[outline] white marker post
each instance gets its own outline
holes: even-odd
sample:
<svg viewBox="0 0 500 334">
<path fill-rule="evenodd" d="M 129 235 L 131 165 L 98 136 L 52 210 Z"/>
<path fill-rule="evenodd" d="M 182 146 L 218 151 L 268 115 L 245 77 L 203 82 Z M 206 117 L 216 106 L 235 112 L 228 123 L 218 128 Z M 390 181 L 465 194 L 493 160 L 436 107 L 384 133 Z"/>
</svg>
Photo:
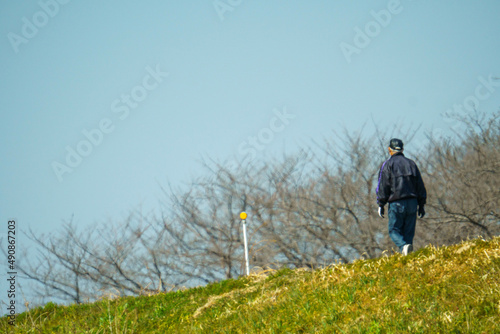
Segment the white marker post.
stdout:
<svg viewBox="0 0 500 334">
<path fill-rule="evenodd" d="M 243 228 L 244 244 L 245 255 L 246 269 L 246 274 L 248 277 L 249 273 L 249 268 L 248 253 L 248 249 L 246 233 L 246 221 L 247 215 L 245 212 L 241 212 L 240 214 L 240 218 L 242 219 Z"/>
</svg>

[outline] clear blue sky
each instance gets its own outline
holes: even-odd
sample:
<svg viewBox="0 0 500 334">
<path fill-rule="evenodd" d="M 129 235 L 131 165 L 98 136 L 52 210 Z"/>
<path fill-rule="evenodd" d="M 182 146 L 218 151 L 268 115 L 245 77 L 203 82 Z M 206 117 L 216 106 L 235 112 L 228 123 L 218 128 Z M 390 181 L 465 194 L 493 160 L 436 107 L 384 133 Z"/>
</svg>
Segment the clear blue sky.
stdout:
<svg viewBox="0 0 500 334">
<path fill-rule="evenodd" d="M 161 196 L 160 185 L 179 185 L 202 173 L 199 161 L 202 156 L 223 160 L 243 157 L 249 152 L 250 136 L 258 137 L 256 156 L 263 158 L 282 151 L 292 152 L 300 146 L 330 135 L 332 130 L 359 130 L 363 123 L 385 125 L 401 122 L 404 126 L 423 124 L 419 137 L 432 128 L 447 131 L 451 123 L 446 123 L 441 114 L 455 105 L 480 101 L 479 109 L 488 112 L 498 110 L 500 103 L 500 87 L 486 84 L 490 75 L 500 76 L 500 1 L 333 1 L 196 0 L 188 1 L 81 1 L 2 1 L 0 5 L 0 139 L 0 236 L 5 237 L 8 218 L 17 218 L 19 230 L 54 231 L 74 215 L 74 221 L 81 225 L 122 219 L 129 211 L 142 205 L 145 211 L 156 209 Z M 88 154 L 80 159 L 72 157 L 73 168 L 67 164 L 67 148 Z M 279 119 L 275 114 L 286 111 L 289 118 Z M 95 144 L 86 138 L 84 131 L 89 131 Z"/>
</svg>

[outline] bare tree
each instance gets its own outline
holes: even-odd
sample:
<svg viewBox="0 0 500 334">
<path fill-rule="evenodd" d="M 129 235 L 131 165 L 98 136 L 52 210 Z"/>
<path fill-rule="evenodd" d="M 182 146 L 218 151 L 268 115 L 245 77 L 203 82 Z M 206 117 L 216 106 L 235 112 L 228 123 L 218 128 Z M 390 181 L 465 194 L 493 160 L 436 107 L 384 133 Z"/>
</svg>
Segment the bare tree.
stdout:
<svg viewBox="0 0 500 334">
<path fill-rule="evenodd" d="M 176 239 L 180 257 L 186 260 L 184 273 L 204 282 L 237 277 L 243 273 L 243 251 L 241 225 L 239 214 L 246 206 L 246 198 L 251 196 L 258 184 L 256 178 L 260 172 L 251 165 L 241 166 L 234 172 L 222 165 L 214 163 L 204 163 L 207 174 L 189 185 L 189 189 L 185 192 L 170 190 L 165 192 L 169 200 L 167 207 L 174 224 L 164 224 L 165 229 Z"/>
<path fill-rule="evenodd" d="M 490 116 L 483 113 L 475 113 L 465 116 L 458 116 L 457 120 L 463 123 L 464 133 L 458 133 L 452 138 L 436 138 L 429 136 L 428 156 L 420 158 L 430 179 L 428 192 L 430 213 L 427 223 L 428 227 L 434 231 L 430 241 L 446 244 L 454 243 L 469 237 L 475 237 L 479 235 L 486 237 L 491 237 L 500 233 L 500 111 Z"/>
<path fill-rule="evenodd" d="M 28 258 L 19 269 L 25 276 L 42 286 L 44 290 L 36 290 L 40 296 L 51 296 L 78 303 L 93 300 L 104 294 L 125 295 L 137 295 L 150 292 L 165 291 L 174 288 L 183 283 L 182 277 L 175 270 L 175 266 L 169 266 L 169 261 L 176 262 L 175 255 L 168 246 L 164 233 L 157 233 L 149 222 L 144 222 L 141 215 L 131 214 L 123 224 L 114 225 L 109 223 L 99 226 L 93 226 L 79 232 L 75 223 L 70 222 L 65 224 L 61 232 L 54 234 L 37 236 L 31 230 L 27 235 L 38 247 L 37 257 Z"/>
<path fill-rule="evenodd" d="M 90 299 L 96 284 L 86 279 L 84 264 L 88 258 L 88 254 L 80 248 L 74 247 L 75 241 L 86 243 L 91 241 L 92 237 L 92 233 L 86 234 L 76 234 L 74 227 L 71 222 L 64 225 L 62 232 L 54 236 L 41 235 L 37 236 L 30 230 L 28 236 L 38 247 L 38 252 L 36 258 L 31 257 L 21 265 L 18 266 L 19 271 L 26 277 L 32 280 L 42 286 L 43 290 L 36 289 L 35 292 L 39 298 L 48 296 L 57 297 L 79 303 Z"/>
</svg>

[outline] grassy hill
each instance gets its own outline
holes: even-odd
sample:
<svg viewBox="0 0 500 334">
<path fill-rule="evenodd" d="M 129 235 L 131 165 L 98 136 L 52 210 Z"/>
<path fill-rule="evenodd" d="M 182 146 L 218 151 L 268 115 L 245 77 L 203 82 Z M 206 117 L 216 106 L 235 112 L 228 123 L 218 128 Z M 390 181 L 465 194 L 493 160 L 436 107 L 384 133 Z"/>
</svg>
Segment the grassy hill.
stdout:
<svg viewBox="0 0 500 334">
<path fill-rule="evenodd" d="M 149 296 L 119 298 L 81 305 L 61 306 L 51 304 L 18 315 L 14 327 L 9 325 L 6 318 L 0 319 L 0 332 L 27 333 L 276 333 L 500 333 L 500 236 L 490 241 L 477 239 L 449 247 L 427 247 L 405 257 L 398 254 L 371 260 L 360 260 L 348 265 L 335 265 L 316 270 L 284 270 L 262 273 L 234 280 L 228 280 L 193 289 Z"/>
</svg>

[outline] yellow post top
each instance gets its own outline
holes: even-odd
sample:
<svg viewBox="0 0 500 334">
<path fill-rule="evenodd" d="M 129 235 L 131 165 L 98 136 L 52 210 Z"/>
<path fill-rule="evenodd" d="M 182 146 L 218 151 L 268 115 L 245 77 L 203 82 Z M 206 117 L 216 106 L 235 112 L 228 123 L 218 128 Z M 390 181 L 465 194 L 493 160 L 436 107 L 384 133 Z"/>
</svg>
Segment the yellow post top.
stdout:
<svg viewBox="0 0 500 334">
<path fill-rule="evenodd" d="M 245 220 L 247 217 L 247 213 L 245 212 L 241 212 L 240 214 L 240 218 L 243 220 Z"/>
</svg>

